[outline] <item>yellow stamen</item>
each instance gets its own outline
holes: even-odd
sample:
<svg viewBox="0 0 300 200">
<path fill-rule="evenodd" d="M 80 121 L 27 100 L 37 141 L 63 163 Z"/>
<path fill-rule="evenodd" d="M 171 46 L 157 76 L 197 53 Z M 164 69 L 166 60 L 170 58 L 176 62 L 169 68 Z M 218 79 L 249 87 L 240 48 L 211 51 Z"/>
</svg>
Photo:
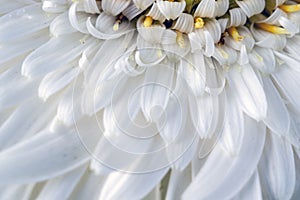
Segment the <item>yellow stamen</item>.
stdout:
<svg viewBox="0 0 300 200">
<path fill-rule="evenodd" d="M 114 25 L 113 28 L 114 31 L 118 31 L 119 29 L 120 22 L 121 21 L 117 20 Z"/>
<path fill-rule="evenodd" d="M 288 13 L 300 11 L 300 4 L 296 4 L 294 5 L 282 5 L 278 6 L 280 9 Z"/>
<path fill-rule="evenodd" d="M 204 24 L 205 24 L 203 19 L 200 17 L 196 17 L 195 20 L 194 27 L 197 29 L 203 28 Z"/>
<path fill-rule="evenodd" d="M 289 32 L 285 29 L 277 26 L 264 23 L 257 23 L 256 26 L 261 29 L 275 34 L 289 34 Z"/>
<path fill-rule="evenodd" d="M 143 24 L 144 24 L 145 27 L 150 27 L 152 25 L 153 21 L 152 17 L 148 16 L 146 16 L 146 17 Z"/>
<path fill-rule="evenodd" d="M 182 33 L 177 31 L 177 36 L 176 41 L 178 45 L 182 48 L 186 47 L 185 46 L 185 43 L 184 38 Z"/>
<path fill-rule="evenodd" d="M 241 36 L 236 28 L 237 27 L 231 27 L 227 29 L 228 32 L 231 37 L 236 41 L 242 41 L 244 38 L 244 36 Z"/>
<path fill-rule="evenodd" d="M 113 27 L 114 32 L 115 31 L 118 31 L 119 29 L 120 24 L 121 24 L 124 19 L 124 17 L 121 13 L 121 15 L 119 15 Z"/>
</svg>

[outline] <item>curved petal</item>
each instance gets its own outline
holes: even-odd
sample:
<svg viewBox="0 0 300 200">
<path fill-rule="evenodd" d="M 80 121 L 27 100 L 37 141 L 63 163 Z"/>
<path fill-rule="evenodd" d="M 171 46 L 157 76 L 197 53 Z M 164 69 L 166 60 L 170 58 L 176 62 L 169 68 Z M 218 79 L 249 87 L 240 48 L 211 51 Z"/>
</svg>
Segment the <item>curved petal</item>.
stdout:
<svg viewBox="0 0 300 200">
<path fill-rule="evenodd" d="M 262 123 L 258 123 L 251 119 L 252 118 L 245 117 L 245 135 L 242 143 L 242 147 L 239 155 L 235 157 L 230 156 L 223 151 L 220 145 L 217 145 L 208 157 L 204 165 L 191 184 L 187 189 L 183 195 L 183 199 L 200 199 L 229 199 L 238 193 L 251 177 L 255 171 L 263 150 L 265 138 L 265 127 Z"/>
<path fill-rule="evenodd" d="M 229 84 L 229 88 L 234 91 L 232 91 L 236 98 L 238 103 L 241 105 L 244 112 L 251 117 L 252 117 L 258 121 L 264 119 L 267 113 L 267 103 L 265 94 L 262 86 L 257 76 L 253 70 L 250 65 L 244 65 L 240 72 L 236 69 L 232 69 L 227 73 L 227 79 Z"/>
<path fill-rule="evenodd" d="M 294 155 L 293 150 L 290 144 L 285 141 L 284 139 L 279 137 L 275 134 L 271 132 L 268 136 L 266 142 L 263 155 L 259 164 L 259 171 L 263 190 L 263 194 L 264 198 L 269 199 L 281 199 L 286 200 L 290 199 L 293 194 L 294 189 L 295 185 L 295 170 Z"/>
</svg>

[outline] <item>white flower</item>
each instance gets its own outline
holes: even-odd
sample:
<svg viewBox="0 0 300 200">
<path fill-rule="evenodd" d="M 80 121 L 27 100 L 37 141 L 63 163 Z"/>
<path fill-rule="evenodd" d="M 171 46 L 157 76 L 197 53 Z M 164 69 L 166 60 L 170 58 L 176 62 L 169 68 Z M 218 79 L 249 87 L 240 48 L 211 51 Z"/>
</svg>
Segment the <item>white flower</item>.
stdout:
<svg viewBox="0 0 300 200">
<path fill-rule="evenodd" d="M 300 5 L 297 0 L 235 0 L 132 0 L 42 0 L 10 1 L 0 0 L 0 199 L 182 199 L 298 199 L 300 195 L 300 81 L 300 37 L 299 33 L 300 17 Z"/>
</svg>

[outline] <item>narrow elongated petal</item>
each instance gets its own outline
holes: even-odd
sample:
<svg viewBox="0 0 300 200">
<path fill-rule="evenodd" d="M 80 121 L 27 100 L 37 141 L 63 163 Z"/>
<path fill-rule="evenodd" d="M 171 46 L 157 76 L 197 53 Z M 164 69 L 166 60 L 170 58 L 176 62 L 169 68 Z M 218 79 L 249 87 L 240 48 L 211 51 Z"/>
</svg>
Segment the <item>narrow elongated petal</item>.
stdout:
<svg viewBox="0 0 300 200">
<path fill-rule="evenodd" d="M 173 79 L 174 73 L 173 69 L 166 66 L 161 65 L 157 65 L 149 68 L 146 72 L 145 77 L 144 85 L 142 89 L 141 107 L 146 118 L 150 120 L 154 120 L 159 118 L 162 113 L 160 112 L 166 109 L 168 101 L 173 85 Z M 159 110 L 154 109 L 158 108 Z"/>
<path fill-rule="evenodd" d="M 83 166 L 68 173 L 62 176 L 49 181 L 48 181 L 39 194 L 37 198 L 37 200 L 46 200 L 59 199 L 63 200 L 68 198 L 78 182 L 85 171 L 87 166 Z"/>
<path fill-rule="evenodd" d="M 63 129 L 55 133 L 52 133 L 48 131 L 44 131 L 38 134 L 34 137 L 7 150 L 0 153 L 1 166 L 0 175 L 1 179 L 0 184 L 18 184 L 42 181 L 65 173 L 81 165 L 90 159 L 89 155 L 75 131 L 65 132 Z M 90 144 L 94 142 L 94 137 L 89 137 Z M 11 167 L 13 166 L 19 166 L 17 167 Z M 22 170 L 18 169 L 22 168 Z"/>
<path fill-rule="evenodd" d="M 37 77 L 45 74 L 65 65 L 70 62 L 81 54 L 84 49 L 94 40 L 87 40 L 85 44 L 79 43 L 84 36 L 84 35 L 76 33 L 63 36 L 57 38 L 53 38 L 48 42 L 37 49 L 28 56 L 25 60 L 22 67 L 22 74 L 26 76 L 33 77 Z M 61 45 L 63 48 L 56 49 L 57 45 Z"/>
<path fill-rule="evenodd" d="M 189 184 L 189 181 L 190 183 L 192 179 L 191 174 L 191 167 L 187 167 L 186 169 L 182 171 L 174 169 L 172 169 L 172 170 L 168 184 L 167 192 L 166 196 L 166 200 L 171 200 L 175 199 L 181 195 Z"/>
<path fill-rule="evenodd" d="M 263 194 L 264 198 L 273 199 L 290 199 L 293 193 L 295 185 L 295 168 L 293 151 L 291 145 L 273 133 L 268 134 L 262 158 L 259 164 L 259 171 L 261 175 L 261 181 L 263 190 Z"/>
<path fill-rule="evenodd" d="M 244 127 L 244 118 L 243 113 L 239 106 L 237 106 L 234 98 L 232 93 L 231 95 L 230 91 L 229 90 L 226 94 L 225 109 L 225 114 L 224 125 L 220 141 L 226 152 L 227 151 L 230 155 L 235 156 L 239 154 L 245 132 Z"/>
<path fill-rule="evenodd" d="M 1 25 L 0 30 L 0 42 L 17 39 L 33 33 L 43 29 L 49 26 L 52 19 L 53 20 L 55 16 L 51 14 L 47 15 L 41 8 L 41 4 L 34 4 L 28 6 L 24 8 L 21 8 L 1 17 L 0 20 Z M 12 30 L 10 31 L 5 31 L 7 30 Z"/>
<path fill-rule="evenodd" d="M 45 127 L 52 118 L 56 108 L 56 104 L 57 100 L 51 100 L 47 102 L 43 102 L 40 98 L 35 97 L 30 99 L 30 101 L 26 102 L 21 105 L 7 118 L 5 122 L 1 124 L 0 131 L 0 149 L 2 150 L 11 146 L 19 142 L 23 139 L 28 138 Z"/>
<path fill-rule="evenodd" d="M 264 90 L 265 90 L 268 107 L 266 119 L 264 120 L 267 126 L 274 132 L 280 135 L 285 135 L 289 132 L 290 124 L 290 117 L 287 109 L 285 103 L 284 103 L 282 98 L 277 90 L 274 85 L 274 84 L 269 77 L 263 77 Z"/>
<path fill-rule="evenodd" d="M 288 105 L 290 106 L 298 112 L 300 112 L 299 106 L 300 100 L 299 102 L 300 96 L 300 94 L 293 92 L 298 90 L 296 89 L 299 88 L 299 81 L 297 81 L 300 77 L 300 72 L 296 71 L 285 65 L 284 64 L 282 68 L 281 66 L 273 76 L 276 82 L 279 86 L 285 96 L 288 100 L 290 104 Z"/>
<path fill-rule="evenodd" d="M 64 88 L 76 78 L 79 73 L 79 68 L 71 68 L 75 66 L 72 65 L 68 66 L 64 69 L 60 69 L 51 73 L 47 74 L 43 79 L 39 87 L 39 96 L 43 99 L 45 100 L 57 92 L 63 89 Z"/>
<path fill-rule="evenodd" d="M 245 119 L 245 136 L 243 140 L 242 147 L 239 155 L 235 157 L 230 156 L 223 151 L 219 144 L 217 145 L 208 158 L 199 173 L 183 195 L 183 199 L 195 199 L 195 195 L 199 199 L 228 199 L 233 197 L 247 182 L 255 171 L 263 150 L 265 138 L 265 128 L 263 124 L 258 124 L 253 120 L 247 117 Z"/>
<path fill-rule="evenodd" d="M 130 198 L 139 199 L 143 197 L 152 190 L 155 186 L 163 177 L 167 173 L 168 169 L 161 169 L 163 170 L 155 171 L 150 173 L 144 174 L 126 174 L 119 172 L 113 172 L 104 183 L 102 191 L 99 200 L 110 198 L 111 199 L 118 199 L 122 198 L 126 199 Z M 140 187 L 142 183 L 144 187 Z"/>
<path fill-rule="evenodd" d="M 6 186 L 0 188 L 0 198 L 3 199 L 17 199 L 24 200 L 29 199 L 32 191 L 34 187 L 34 184 L 30 184 L 26 185 L 22 185 Z"/>
<path fill-rule="evenodd" d="M 255 199 L 258 200 L 262 200 L 262 195 L 261 186 L 260 182 L 259 175 L 258 171 L 256 171 L 249 180 L 247 184 L 244 187 L 239 193 L 238 195 L 233 198 L 233 200 L 237 200 L 241 199 L 246 200 L 251 200 Z"/>
<path fill-rule="evenodd" d="M 227 75 L 229 86 L 233 91 L 232 92 L 236 97 L 244 112 L 248 115 L 252 117 L 257 120 L 261 120 L 265 118 L 267 111 L 267 103 L 265 94 L 261 84 L 257 76 L 249 65 L 245 65 L 242 69 L 240 73 L 237 69 L 230 70 Z"/>
</svg>

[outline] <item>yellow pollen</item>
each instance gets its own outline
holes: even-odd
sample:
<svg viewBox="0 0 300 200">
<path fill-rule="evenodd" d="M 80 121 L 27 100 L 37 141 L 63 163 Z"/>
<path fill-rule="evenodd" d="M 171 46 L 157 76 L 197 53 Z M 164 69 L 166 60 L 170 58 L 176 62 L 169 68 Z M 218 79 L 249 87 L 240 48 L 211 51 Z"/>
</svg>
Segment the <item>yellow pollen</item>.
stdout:
<svg viewBox="0 0 300 200">
<path fill-rule="evenodd" d="M 129 58 L 131 61 L 134 61 L 134 56 L 132 55 L 130 55 Z"/>
<path fill-rule="evenodd" d="M 227 29 L 228 32 L 231 37 L 236 41 L 238 41 L 238 42 L 243 40 L 244 38 L 244 36 L 241 36 L 236 28 L 237 27 L 231 27 Z"/>
<path fill-rule="evenodd" d="M 186 47 L 185 46 L 185 43 L 184 38 L 182 33 L 177 31 L 177 36 L 176 41 L 178 45 L 182 48 Z"/>
<path fill-rule="evenodd" d="M 160 59 L 163 55 L 161 50 L 157 50 L 157 55 Z"/>
<path fill-rule="evenodd" d="M 223 58 L 228 59 L 229 57 L 229 55 L 222 49 L 220 49 L 220 52 Z"/>
<path fill-rule="evenodd" d="M 279 65 L 281 65 L 285 63 L 286 62 L 278 58 L 276 58 L 276 62 L 277 61 Z"/>
<path fill-rule="evenodd" d="M 289 34 L 289 32 L 285 29 L 277 26 L 264 23 L 257 23 L 256 26 L 261 29 L 275 34 Z"/>
<path fill-rule="evenodd" d="M 300 4 L 296 4 L 294 5 L 282 5 L 278 6 L 280 9 L 288 13 L 300 11 Z"/>
<path fill-rule="evenodd" d="M 79 40 L 79 41 L 83 46 L 85 44 L 86 40 L 88 37 L 86 34 L 84 37 Z"/>
<path fill-rule="evenodd" d="M 143 24 L 144 24 L 145 27 L 150 27 L 152 25 L 153 21 L 152 17 L 148 16 L 146 16 L 146 17 Z"/>
<path fill-rule="evenodd" d="M 263 62 L 264 61 L 263 57 L 256 53 L 255 52 L 257 59 L 261 62 Z"/>
<path fill-rule="evenodd" d="M 117 20 L 114 25 L 113 28 L 114 31 L 118 31 L 119 29 L 120 22 L 121 21 Z"/>
<path fill-rule="evenodd" d="M 203 19 L 200 17 L 196 17 L 195 20 L 194 27 L 197 29 L 203 28 L 204 24 L 205 24 Z"/>
</svg>

